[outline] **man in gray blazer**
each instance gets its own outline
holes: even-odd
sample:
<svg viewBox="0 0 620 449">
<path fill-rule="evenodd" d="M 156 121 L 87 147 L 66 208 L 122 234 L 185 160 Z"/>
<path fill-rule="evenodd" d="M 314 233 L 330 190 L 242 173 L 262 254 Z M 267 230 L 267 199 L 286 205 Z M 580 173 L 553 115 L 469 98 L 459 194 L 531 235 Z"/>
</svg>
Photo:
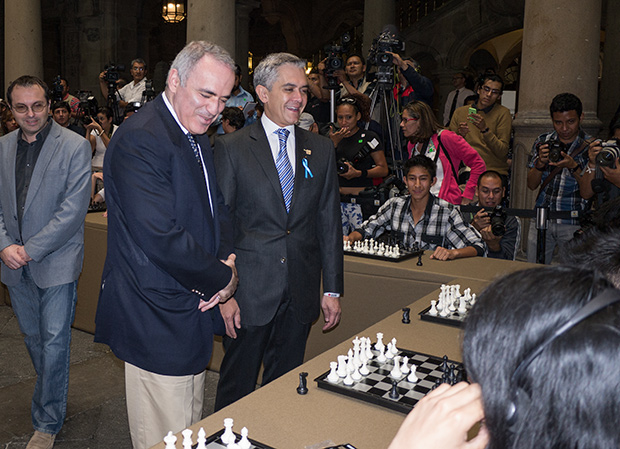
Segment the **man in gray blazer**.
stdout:
<svg viewBox="0 0 620 449">
<path fill-rule="evenodd" d="M 221 367 L 215 409 L 220 409 L 254 390 L 262 361 L 264 365 L 263 385 L 301 364 L 309 331 L 322 308 L 325 320 L 324 331 L 333 328 L 339 321 L 341 311 L 339 297 L 343 290 L 343 259 L 338 187 L 334 150 L 332 141 L 295 126 L 307 102 L 308 82 L 304 72 L 305 61 L 286 53 L 268 55 L 255 70 L 254 77 L 257 96 L 264 105 L 264 114 L 259 122 L 218 139 L 215 146 L 215 158 L 217 179 L 232 216 L 234 235 L 234 250 L 240 282 L 234 298 L 219 306 L 228 332 L 223 342 L 226 352 Z M 324 294 L 319 293 L 322 276 Z"/>
<path fill-rule="evenodd" d="M 32 420 L 35 431 L 26 449 L 51 448 L 65 418 L 68 385 L 70 329 L 74 316 L 77 280 L 82 267 L 84 223 L 89 201 L 90 171 L 90 144 L 83 137 L 62 127 L 49 118 L 50 101 L 48 88 L 39 78 L 24 75 L 10 84 L 7 93 L 7 100 L 20 129 L 0 138 L 0 237 L 1 279 L 8 287 L 13 309 L 16 315 L 37 375 L 32 402 Z"/>
</svg>

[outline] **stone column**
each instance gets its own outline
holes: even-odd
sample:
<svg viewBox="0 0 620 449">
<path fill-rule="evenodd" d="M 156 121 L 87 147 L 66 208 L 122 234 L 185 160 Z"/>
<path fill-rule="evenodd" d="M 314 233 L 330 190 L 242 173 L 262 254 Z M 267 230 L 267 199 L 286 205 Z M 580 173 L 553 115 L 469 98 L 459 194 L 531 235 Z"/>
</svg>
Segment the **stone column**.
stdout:
<svg viewBox="0 0 620 449">
<path fill-rule="evenodd" d="M 217 44 L 221 46 L 229 52 L 234 59 L 236 57 L 235 52 L 236 48 L 235 41 L 235 24 L 236 20 L 235 11 L 235 2 L 230 0 L 188 0 L 187 25 L 187 43 L 196 40 L 206 40 Z"/>
<path fill-rule="evenodd" d="M 548 106 L 555 95 L 564 92 L 572 92 L 581 99 L 584 107 L 584 119 L 581 125 L 591 134 L 596 134 L 601 124 L 596 115 L 597 105 L 598 70 L 601 11 L 601 0 L 549 0 L 542 2 L 535 0 L 526 0 L 525 7 L 520 86 L 517 118 L 514 123 L 515 132 L 512 171 L 511 206 L 518 208 L 532 208 L 535 202 L 536 192 L 527 189 L 527 160 L 534 140 L 540 134 L 553 129 Z"/>
<path fill-rule="evenodd" d="M 247 90 L 249 85 L 248 67 L 249 37 L 249 16 L 252 11 L 260 6 L 260 2 L 256 0 L 237 0 L 236 11 L 236 56 L 235 60 L 241 66 L 242 80 L 241 85 Z"/>
<path fill-rule="evenodd" d="M 43 67 L 42 42 L 41 11 L 40 0 L 24 0 L 20 1 L 5 1 L 5 18 L 5 87 L 4 92 L 12 81 L 23 75 L 33 75 L 43 79 L 44 74 Z"/>
<path fill-rule="evenodd" d="M 369 51 L 373 39 L 377 37 L 385 25 L 390 24 L 395 25 L 395 1 L 375 0 L 365 0 L 364 5 L 363 43 L 363 50 L 362 54 L 367 55 Z"/>
<path fill-rule="evenodd" d="M 607 128 L 617 109 L 620 103 L 620 86 L 618 82 L 620 78 L 620 26 L 620 2 L 616 0 L 607 0 L 606 24 L 605 29 L 605 41 L 603 51 L 603 68 L 599 94 L 599 116 L 605 128 L 602 136 L 607 137 Z"/>
</svg>

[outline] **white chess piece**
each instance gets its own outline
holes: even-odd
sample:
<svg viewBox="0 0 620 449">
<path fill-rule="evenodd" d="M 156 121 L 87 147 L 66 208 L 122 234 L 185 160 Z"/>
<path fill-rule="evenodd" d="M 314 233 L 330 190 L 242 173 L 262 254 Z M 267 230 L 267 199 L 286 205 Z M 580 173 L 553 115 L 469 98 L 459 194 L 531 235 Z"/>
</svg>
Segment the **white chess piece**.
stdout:
<svg viewBox="0 0 620 449">
<path fill-rule="evenodd" d="M 394 355 L 398 354 L 397 342 L 396 338 L 393 338 L 391 342 L 392 342 L 392 346 L 391 350 Z"/>
<path fill-rule="evenodd" d="M 338 363 L 333 361 L 331 362 L 330 363 L 330 372 L 328 376 L 327 375 L 327 380 L 332 383 L 336 383 L 339 379 L 337 372 Z"/>
<path fill-rule="evenodd" d="M 182 446 L 183 444 L 183 449 L 192 449 L 192 442 L 191 437 L 193 432 L 189 429 L 184 429 L 182 432 L 183 439 Z"/>
<path fill-rule="evenodd" d="M 437 301 L 435 300 L 431 300 L 431 307 L 428 313 L 432 316 L 437 316 L 438 312 L 437 307 Z"/>
<path fill-rule="evenodd" d="M 233 442 L 226 446 L 226 449 L 240 449 L 240 447 L 237 443 Z"/>
<path fill-rule="evenodd" d="M 467 312 L 466 303 L 466 298 L 465 296 L 461 296 L 459 299 L 459 304 L 458 313 L 460 314 L 464 314 Z"/>
<path fill-rule="evenodd" d="M 248 438 L 248 434 L 249 434 L 247 427 L 243 427 L 241 431 L 241 438 L 238 443 L 240 449 L 249 449 L 251 448 L 251 444 Z"/>
<path fill-rule="evenodd" d="M 347 366 L 346 364 L 347 370 L 350 373 L 354 372 L 355 366 L 353 358 L 353 351 L 350 349 L 349 349 L 347 357 Z"/>
<path fill-rule="evenodd" d="M 386 361 L 387 359 L 385 353 L 385 347 L 381 347 L 379 355 L 377 357 L 377 361 L 381 363 L 387 362 Z"/>
<path fill-rule="evenodd" d="M 419 380 L 416 374 L 416 370 L 417 368 L 415 364 L 413 363 L 412 362 L 411 369 L 411 370 L 407 378 L 407 381 L 411 383 L 417 383 L 418 379 Z"/>
<path fill-rule="evenodd" d="M 370 372 L 367 366 L 367 362 L 363 362 L 362 365 L 362 366 L 359 371 L 362 376 L 366 376 L 370 374 Z"/>
<path fill-rule="evenodd" d="M 349 386 L 353 385 L 354 381 L 354 380 L 352 377 L 352 376 L 351 372 L 347 372 L 347 374 L 345 378 L 343 379 L 343 383 L 348 386 Z"/>
<path fill-rule="evenodd" d="M 206 446 L 206 433 L 203 427 L 201 427 L 198 432 L 197 444 L 196 449 L 207 449 Z"/>
<path fill-rule="evenodd" d="M 224 444 L 228 445 L 235 442 L 236 438 L 232 430 L 234 423 L 233 419 L 231 418 L 225 418 L 224 421 L 225 432 L 222 435 L 220 439 Z"/>
<path fill-rule="evenodd" d="M 388 359 L 393 359 L 394 357 L 394 353 L 392 349 L 392 345 L 393 346 L 391 342 L 389 342 L 387 348 L 385 352 L 385 357 Z"/>
<path fill-rule="evenodd" d="M 337 358 L 338 362 L 337 372 L 338 376 L 342 378 L 346 377 L 347 373 L 346 362 L 347 357 L 343 355 L 339 355 Z"/>
<path fill-rule="evenodd" d="M 472 297 L 470 301 L 470 305 L 473 306 L 475 304 L 476 300 L 476 294 L 474 294 L 476 293 L 472 294 Z"/>
<path fill-rule="evenodd" d="M 380 332 L 376 334 L 377 340 L 377 341 L 375 344 L 375 348 L 376 350 L 381 351 L 382 346 L 384 348 L 385 346 L 383 342 L 383 338 L 384 334 Z"/>
<path fill-rule="evenodd" d="M 366 347 L 365 352 L 366 350 L 366 356 L 368 360 L 373 360 L 371 359 L 375 356 L 374 355 L 371 348 L 371 340 L 369 336 L 367 339 L 366 337 Z"/>
<path fill-rule="evenodd" d="M 403 359 L 401 368 L 401 372 L 404 374 L 406 374 L 410 372 L 410 370 L 408 366 L 408 362 L 409 358 L 406 356 L 404 356 Z"/>
<path fill-rule="evenodd" d="M 394 366 L 390 373 L 390 376 L 395 379 L 399 379 L 402 377 L 402 373 L 400 367 L 400 356 L 395 356 L 394 359 Z"/>
<path fill-rule="evenodd" d="M 165 449 L 176 449 L 176 445 L 175 444 L 177 440 L 177 437 L 171 432 L 173 431 L 169 431 L 167 435 L 165 436 L 163 440 L 165 443 Z"/>
<path fill-rule="evenodd" d="M 358 367 L 356 367 L 351 375 L 351 376 L 354 381 L 358 381 L 362 379 L 362 376 L 360 372 Z"/>
</svg>

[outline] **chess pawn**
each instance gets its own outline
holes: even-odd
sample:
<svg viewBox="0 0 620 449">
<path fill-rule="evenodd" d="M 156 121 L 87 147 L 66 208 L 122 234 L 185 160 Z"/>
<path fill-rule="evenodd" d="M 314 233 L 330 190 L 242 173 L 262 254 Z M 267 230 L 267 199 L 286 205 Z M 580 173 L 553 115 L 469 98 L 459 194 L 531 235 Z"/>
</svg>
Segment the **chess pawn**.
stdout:
<svg viewBox="0 0 620 449">
<path fill-rule="evenodd" d="M 401 368 L 401 372 L 404 374 L 406 374 L 410 372 L 410 370 L 408 366 L 408 362 L 409 358 L 406 356 L 404 356 L 403 359 Z"/>
<path fill-rule="evenodd" d="M 437 316 L 438 312 L 437 307 L 437 301 L 435 300 L 431 300 L 431 307 L 428 313 L 432 316 Z"/>
<path fill-rule="evenodd" d="M 165 444 L 165 449 L 176 449 L 176 445 L 175 444 L 177 440 L 177 437 L 171 432 L 173 431 L 169 431 L 167 435 L 165 436 L 163 440 Z"/>
<path fill-rule="evenodd" d="M 370 374 L 370 372 L 367 366 L 367 362 L 365 361 L 364 361 L 359 371 L 362 376 L 366 376 Z"/>
<path fill-rule="evenodd" d="M 367 360 L 373 360 L 371 359 L 375 356 L 374 355 L 371 348 L 371 341 L 369 337 L 367 338 L 366 339 L 366 350 L 365 348 L 366 356 Z"/>
<path fill-rule="evenodd" d="M 337 357 L 338 361 L 337 375 L 341 378 L 342 378 L 346 377 L 347 373 L 346 362 L 346 356 L 342 355 L 341 355 Z"/>
<path fill-rule="evenodd" d="M 337 369 L 338 363 L 333 361 L 331 362 L 330 363 L 330 372 L 328 376 L 327 375 L 327 380 L 332 383 L 336 383 L 339 379 L 339 377 L 337 373 Z"/>
<path fill-rule="evenodd" d="M 472 297 L 470 301 L 470 305 L 473 306 L 475 304 L 476 300 L 476 294 L 474 294 L 476 293 L 472 294 Z"/>
<path fill-rule="evenodd" d="M 227 445 L 234 443 L 236 438 L 232 430 L 232 428 L 234 424 L 234 422 L 232 418 L 226 418 L 225 417 L 224 422 L 225 431 L 220 438 L 223 443 Z"/>
<path fill-rule="evenodd" d="M 458 313 L 460 314 L 464 314 L 467 312 L 466 305 L 466 298 L 463 296 L 462 295 L 459 299 L 459 304 Z"/>
<path fill-rule="evenodd" d="M 191 437 L 193 432 L 189 429 L 186 429 L 182 431 L 183 441 L 182 443 L 183 449 L 192 449 L 192 442 Z"/>
<path fill-rule="evenodd" d="M 381 347 L 379 355 L 377 357 L 377 361 L 381 363 L 383 363 L 387 361 L 387 358 L 385 354 L 385 347 Z"/>
<path fill-rule="evenodd" d="M 251 444 L 248 438 L 248 434 L 249 434 L 247 427 L 243 427 L 241 431 L 241 438 L 238 443 L 240 449 L 249 449 L 251 448 Z"/>
<path fill-rule="evenodd" d="M 407 378 L 407 381 L 411 383 L 417 383 L 418 379 L 419 380 L 416 374 L 416 365 L 412 363 L 410 372 Z"/>
<path fill-rule="evenodd" d="M 388 359 L 393 359 L 394 357 L 394 353 L 392 349 L 392 344 L 393 343 L 389 342 L 387 348 L 385 352 L 385 357 Z"/>
<path fill-rule="evenodd" d="M 355 367 L 355 365 L 353 357 L 353 351 L 350 349 L 349 349 L 347 357 L 347 366 L 346 364 L 347 370 L 350 374 L 351 373 L 354 371 Z"/>
<path fill-rule="evenodd" d="M 449 314 L 449 309 L 448 307 L 444 307 L 440 312 L 439 315 L 442 317 L 447 317 Z"/>
<path fill-rule="evenodd" d="M 351 375 L 351 376 L 354 381 L 358 381 L 362 379 L 362 376 L 357 366 Z"/>
<path fill-rule="evenodd" d="M 347 374 L 345 378 L 343 379 L 343 383 L 348 386 L 349 386 L 353 385 L 354 381 L 354 380 L 352 377 L 352 376 L 351 372 L 347 372 Z"/>
<path fill-rule="evenodd" d="M 396 338 L 393 338 L 391 342 L 392 342 L 392 346 L 391 350 L 394 355 L 398 354 L 397 342 Z"/>
<path fill-rule="evenodd" d="M 198 432 L 197 444 L 196 449 L 206 449 L 206 433 L 203 427 L 201 427 Z"/>
<path fill-rule="evenodd" d="M 400 369 L 400 363 L 399 365 L 400 360 L 400 356 L 395 356 L 394 359 L 394 366 L 390 373 L 390 376 L 395 379 L 399 379 L 402 377 L 402 373 Z"/>
</svg>

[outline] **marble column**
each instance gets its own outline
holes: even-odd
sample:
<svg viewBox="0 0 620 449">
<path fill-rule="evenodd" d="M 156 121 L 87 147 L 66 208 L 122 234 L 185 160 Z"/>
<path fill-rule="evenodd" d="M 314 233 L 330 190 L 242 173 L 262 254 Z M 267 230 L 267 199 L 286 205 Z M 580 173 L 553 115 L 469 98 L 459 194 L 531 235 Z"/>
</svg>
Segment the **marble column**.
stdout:
<svg viewBox="0 0 620 449">
<path fill-rule="evenodd" d="M 365 0 L 364 5 L 363 41 L 363 50 L 362 54 L 367 55 L 374 38 L 376 38 L 380 33 L 386 24 L 395 24 L 395 1 L 375 0 Z"/>
<path fill-rule="evenodd" d="M 597 105 L 598 71 L 601 11 L 601 0 L 526 0 L 525 7 L 520 85 L 517 118 L 513 123 L 515 132 L 512 171 L 511 206 L 518 208 L 532 208 L 537 194 L 527 188 L 527 161 L 535 138 L 542 133 L 553 129 L 548 107 L 554 96 L 563 92 L 570 92 L 581 98 L 584 108 L 584 119 L 581 125 L 591 134 L 597 134 L 601 124 L 596 115 Z"/>
<path fill-rule="evenodd" d="M 603 51 L 603 67 L 599 95 L 599 116 L 605 128 L 602 134 L 607 138 L 608 126 L 612 118 L 613 118 L 620 103 L 620 84 L 618 81 L 620 78 L 620 25 L 620 2 L 616 0 L 607 0 L 606 20 L 605 31 L 605 41 Z"/>
<path fill-rule="evenodd" d="M 5 92 L 10 82 L 23 75 L 30 75 L 37 76 L 42 79 L 44 75 L 43 66 L 42 41 L 41 10 L 40 0 L 22 0 L 18 1 L 5 1 L 4 11 L 5 29 L 4 37 L 5 41 Z"/>
<path fill-rule="evenodd" d="M 236 20 L 235 9 L 235 2 L 230 0 L 188 0 L 187 25 L 187 43 L 196 40 L 206 40 L 217 44 L 221 46 L 229 52 L 233 58 L 236 58 L 235 29 Z"/>
</svg>

